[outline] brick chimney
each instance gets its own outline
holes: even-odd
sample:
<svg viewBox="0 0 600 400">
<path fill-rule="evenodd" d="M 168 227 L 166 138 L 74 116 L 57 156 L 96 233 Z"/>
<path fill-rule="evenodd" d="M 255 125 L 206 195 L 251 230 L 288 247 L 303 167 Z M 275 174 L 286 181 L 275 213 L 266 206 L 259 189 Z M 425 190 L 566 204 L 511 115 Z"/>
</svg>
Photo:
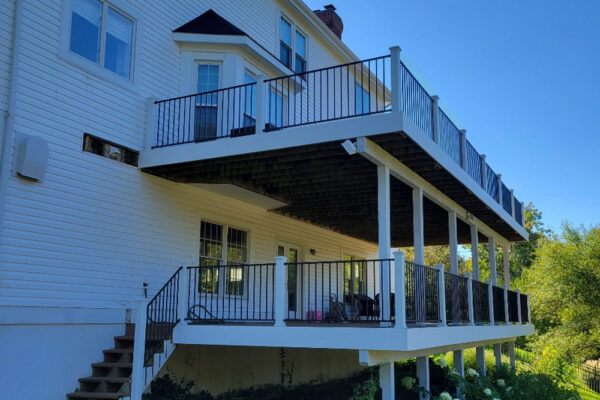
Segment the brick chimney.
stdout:
<svg viewBox="0 0 600 400">
<path fill-rule="evenodd" d="M 341 39 L 342 35 L 343 28 L 343 24 L 342 20 L 339 15 L 335 12 L 336 8 L 331 4 L 324 6 L 324 10 L 317 10 L 313 11 L 330 29 L 336 36 Z"/>
</svg>

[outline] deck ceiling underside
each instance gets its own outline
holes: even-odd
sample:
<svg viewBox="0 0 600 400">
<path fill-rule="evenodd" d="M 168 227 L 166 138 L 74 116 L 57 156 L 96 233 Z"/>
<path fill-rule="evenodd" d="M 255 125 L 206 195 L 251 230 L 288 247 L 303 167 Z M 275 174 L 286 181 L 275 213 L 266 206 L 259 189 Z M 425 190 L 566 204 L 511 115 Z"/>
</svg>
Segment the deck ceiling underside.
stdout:
<svg viewBox="0 0 600 400">
<path fill-rule="evenodd" d="M 233 184 L 282 201 L 288 204 L 275 212 L 331 229 L 356 238 L 376 243 L 378 235 L 377 206 L 377 181 L 375 165 L 360 155 L 347 155 L 339 141 L 285 149 L 147 168 L 143 171 L 181 183 Z M 369 137 L 375 142 L 464 208 L 508 240 L 515 241 L 521 240 L 519 235 L 461 183 L 442 168 L 411 139 L 400 133 Z M 412 189 L 392 176 L 391 181 L 391 225 L 392 245 L 396 247 L 413 246 L 412 200 Z M 424 201 L 425 245 L 448 245 L 448 212 L 425 197 Z M 470 230 L 467 224 L 458 219 L 458 243 L 470 244 Z M 480 241 L 487 240 L 481 234 Z"/>
</svg>

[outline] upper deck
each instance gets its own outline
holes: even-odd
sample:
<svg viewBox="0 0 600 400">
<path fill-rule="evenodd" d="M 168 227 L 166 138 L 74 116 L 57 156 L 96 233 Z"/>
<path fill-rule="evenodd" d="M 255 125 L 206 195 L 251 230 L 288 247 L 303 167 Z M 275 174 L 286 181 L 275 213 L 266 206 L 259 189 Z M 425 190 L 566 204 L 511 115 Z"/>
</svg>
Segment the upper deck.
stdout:
<svg viewBox="0 0 600 400">
<path fill-rule="evenodd" d="M 411 218 L 411 182 L 417 179 L 431 190 L 425 190 L 424 217 L 431 228 L 425 231 L 425 244 L 446 244 L 448 236 L 447 217 L 442 203 L 446 200 L 453 203 L 458 211 L 458 242 L 466 244 L 470 239 L 468 220 L 477 219 L 486 236 L 498 234 L 505 241 L 518 241 L 528 237 L 523 225 L 523 205 L 479 152 L 466 140 L 466 132 L 458 128 L 437 104 L 437 97 L 429 94 L 400 60 L 400 48 L 392 48 L 391 55 L 270 79 L 261 76 L 256 82 L 203 93 L 154 102 L 147 134 L 148 148 L 140 154 L 140 166 L 144 171 L 179 182 L 188 183 L 246 198 L 254 197 L 266 208 L 372 242 L 377 242 L 377 179 L 372 157 L 388 157 L 398 163 L 397 180 L 391 181 L 391 209 L 392 223 L 392 245 L 397 246 L 412 245 L 412 227 L 405 222 Z"/>
</svg>

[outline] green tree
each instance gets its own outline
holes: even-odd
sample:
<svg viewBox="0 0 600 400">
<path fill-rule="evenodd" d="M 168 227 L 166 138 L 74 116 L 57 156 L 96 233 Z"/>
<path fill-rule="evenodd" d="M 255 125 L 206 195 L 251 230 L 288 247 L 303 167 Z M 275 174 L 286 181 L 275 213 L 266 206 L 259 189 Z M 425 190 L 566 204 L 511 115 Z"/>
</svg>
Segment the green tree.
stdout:
<svg viewBox="0 0 600 400">
<path fill-rule="evenodd" d="M 596 359 L 600 357 L 600 224 L 589 228 L 575 227 L 565 223 L 561 235 L 542 238 L 540 247 L 536 251 L 531 267 L 524 270 L 521 284 L 531 297 L 532 318 L 538 332 L 532 346 L 541 358 L 541 365 L 559 366 L 565 364 L 576 364 L 588 359 Z"/>
</svg>

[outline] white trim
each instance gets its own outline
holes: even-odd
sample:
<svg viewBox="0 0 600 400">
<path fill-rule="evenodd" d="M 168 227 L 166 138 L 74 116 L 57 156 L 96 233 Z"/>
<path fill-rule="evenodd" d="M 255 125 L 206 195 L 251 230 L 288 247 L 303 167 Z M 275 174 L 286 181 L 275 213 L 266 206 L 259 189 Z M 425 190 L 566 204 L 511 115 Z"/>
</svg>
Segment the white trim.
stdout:
<svg viewBox="0 0 600 400">
<path fill-rule="evenodd" d="M 136 91 L 139 87 L 139 58 L 141 54 L 141 43 L 143 21 L 143 15 L 133 8 L 132 6 L 121 0 L 98 0 L 103 4 L 101 29 L 100 38 L 100 52 L 98 62 L 91 61 L 77 54 L 70 51 L 70 43 L 73 0 L 64 0 L 62 8 L 62 16 L 58 54 L 58 58 L 97 77 L 120 86 L 129 90 Z M 106 13 L 109 6 L 133 22 L 132 31 L 130 77 L 126 78 L 108 69 L 103 66 L 104 46 L 104 37 L 106 21 Z"/>
</svg>

